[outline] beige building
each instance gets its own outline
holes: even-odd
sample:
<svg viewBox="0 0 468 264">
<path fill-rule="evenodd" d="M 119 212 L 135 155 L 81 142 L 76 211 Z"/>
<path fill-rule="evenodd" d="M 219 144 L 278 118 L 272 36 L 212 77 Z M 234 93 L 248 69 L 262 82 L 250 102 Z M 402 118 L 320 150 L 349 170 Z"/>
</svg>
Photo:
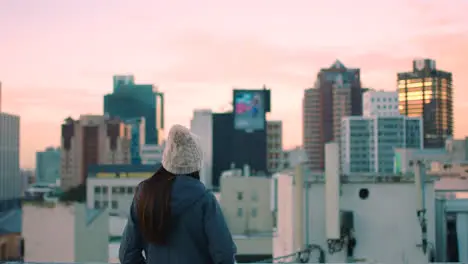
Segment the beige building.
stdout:
<svg viewBox="0 0 468 264">
<path fill-rule="evenodd" d="M 49 263 L 107 263 L 109 258 L 109 214 L 107 210 L 95 210 L 86 208 L 86 204 L 74 204 L 70 205 L 47 203 L 34 203 L 23 205 L 23 233 L 25 244 L 25 253 L 24 262 Z"/>
<path fill-rule="evenodd" d="M 93 115 L 85 115 L 76 120 L 68 117 L 62 125 L 61 156 L 61 187 L 65 190 L 78 186 L 86 181 L 87 173 L 87 169 L 90 165 L 103 164 L 126 164 L 130 163 L 130 145 L 131 135 L 130 126 L 117 119 L 105 116 Z"/>
<path fill-rule="evenodd" d="M 284 164 L 283 148 L 282 143 L 282 121 L 267 121 L 267 167 L 269 172 L 272 173 L 276 172 L 282 169 Z"/>
<path fill-rule="evenodd" d="M 223 212 L 238 249 L 238 254 L 247 260 L 249 256 L 271 256 L 273 247 L 272 243 L 273 239 L 273 217 L 271 201 L 272 190 L 271 178 L 256 176 L 227 176 L 224 174 L 221 179 L 220 184 L 220 201 Z M 245 175 L 248 175 L 247 168 Z"/>
</svg>

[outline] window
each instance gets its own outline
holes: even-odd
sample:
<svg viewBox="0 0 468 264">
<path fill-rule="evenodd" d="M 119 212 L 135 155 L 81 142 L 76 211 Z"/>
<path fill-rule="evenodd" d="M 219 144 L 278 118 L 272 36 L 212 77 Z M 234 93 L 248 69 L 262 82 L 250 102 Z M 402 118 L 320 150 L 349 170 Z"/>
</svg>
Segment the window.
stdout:
<svg viewBox="0 0 468 264">
<path fill-rule="evenodd" d="M 243 215 L 243 209 L 242 208 L 238 208 L 237 211 L 237 215 L 238 217 L 242 217 Z"/>
<path fill-rule="evenodd" d="M 133 194 L 134 190 L 133 192 L 133 187 L 127 187 L 127 193 L 129 194 Z"/>
<path fill-rule="evenodd" d="M 255 192 L 253 192 L 252 195 L 251 199 L 253 200 L 251 201 L 258 201 L 258 194 Z"/>
<path fill-rule="evenodd" d="M 102 208 L 107 208 L 109 205 L 108 201 L 103 201 L 102 204 Z"/>
<path fill-rule="evenodd" d="M 243 200 L 243 192 L 238 192 L 237 195 L 237 199 L 239 200 Z"/>
<path fill-rule="evenodd" d="M 101 187 L 100 186 L 96 186 L 95 188 L 94 186 L 95 193 L 101 193 Z"/>
<path fill-rule="evenodd" d="M 118 202 L 114 200 L 113 200 L 111 205 L 112 207 L 112 209 L 117 209 L 118 207 Z"/>
<path fill-rule="evenodd" d="M 256 208 L 252 208 L 251 211 L 251 216 L 253 217 L 257 217 L 257 209 Z"/>
<path fill-rule="evenodd" d="M 108 190 L 108 187 L 106 186 L 102 186 L 102 192 L 103 194 L 107 194 Z"/>
<path fill-rule="evenodd" d="M 100 202 L 98 201 L 94 201 L 94 208 L 96 209 L 100 209 Z"/>
</svg>

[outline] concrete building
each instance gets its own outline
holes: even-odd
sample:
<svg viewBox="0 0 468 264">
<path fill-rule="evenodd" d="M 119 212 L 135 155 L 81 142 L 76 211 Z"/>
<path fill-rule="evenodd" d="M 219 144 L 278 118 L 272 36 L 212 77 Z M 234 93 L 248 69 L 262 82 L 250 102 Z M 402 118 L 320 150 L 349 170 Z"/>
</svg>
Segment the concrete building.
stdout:
<svg viewBox="0 0 468 264">
<path fill-rule="evenodd" d="M 394 166 L 395 148 L 422 148 L 423 138 L 422 123 L 421 118 L 415 117 L 414 118 L 403 116 L 382 116 L 362 117 L 352 116 L 342 118 L 341 152 L 340 150 L 342 172 L 347 175 L 367 173 L 386 174 L 394 172 Z"/>
<path fill-rule="evenodd" d="M 380 91 L 370 90 L 363 94 L 363 117 L 380 116 L 399 116 L 400 114 L 398 107 L 399 106 L 398 101 L 398 92 Z"/>
<path fill-rule="evenodd" d="M 305 151 L 302 147 L 295 147 L 295 148 L 287 150 L 283 152 L 283 156 L 284 164 L 283 163 L 284 169 L 294 168 L 298 165 L 303 163 L 307 161 L 307 155 Z"/>
<path fill-rule="evenodd" d="M 39 183 L 56 183 L 60 178 L 61 163 L 61 159 L 60 148 L 48 147 L 44 151 L 40 151 L 36 152 L 36 181 Z"/>
<path fill-rule="evenodd" d="M 410 148 L 399 148 L 395 149 L 395 173 L 405 174 L 412 173 L 413 170 L 409 162 L 416 160 L 422 160 L 426 162 L 428 169 L 434 172 L 442 170 L 446 171 L 459 166 L 460 164 L 464 164 L 468 161 L 467 156 L 467 139 L 455 140 L 450 137 L 445 141 L 445 147 L 441 148 L 412 149 Z"/>
<path fill-rule="evenodd" d="M 242 175 L 242 170 L 225 171 L 221 179 L 220 194 L 221 202 L 221 206 L 229 228 L 232 234 L 238 249 L 237 261 L 240 263 L 248 263 L 262 260 L 270 258 L 272 254 L 273 224 L 273 217 L 271 209 L 271 199 L 272 195 L 271 178 L 254 176 L 249 177 L 249 171 L 247 167 Z"/>
<path fill-rule="evenodd" d="M 103 164 L 129 164 L 131 160 L 130 146 L 131 140 L 131 130 L 130 126 L 117 119 L 104 116 L 89 115 L 85 115 L 76 120 L 67 118 L 62 126 L 61 159 L 61 186 L 64 191 L 79 185 L 85 183 L 88 172 L 87 169 L 90 165 Z"/>
<path fill-rule="evenodd" d="M 453 135 L 454 124 L 453 109 L 453 98 L 452 73 L 436 69 L 436 61 L 429 59 L 418 59 L 413 61 L 413 68 L 411 72 L 403 72 L 397 74 L 398 80 L 399 106 L 400 114 L 412 117 L 422 117 L 424 130 L 424 148 L 442 148 L 447 138 Z"/>
<path fill-rule="evenodd" d="M 305 90 L 303 101 L 303 145 L 307 154 L 307 163 L 312 171 L 323 171 L 324 167 L 324 144 L 334 140 L 338 142 L 341 135 L 341 119 L 345 116 L 362 116 L 362 91 L 360 79 L 360 70 L 347 68 L 338 60 L 329 68 L 323 69 L 318 73 L 316 82 L 314 87 Z"/>
<path fill-rule="evenodd" d="M 267 160 L 268 172 L 273 173 L 283 169 L 284 165 L 284 160 L 282 138 L 283 134 L 282 133 L 282 121 L 267 121 Z"/>
<path fill-rule="evenodd" d="M 164 148 L 164 145 L 150 145 L 144 144 L 146 145 L 142 145 L 140 150 L 141 164 L 148 165 L 160 164 L 162 161 L 162 156 Z"/>
<path fill-rule="evenodd" d="M 194 110 L 190 125 L 190 130 L 199 137 L 200 143 L 203 151 L 204 157 L 204 161 L 202 169 L 200 175 L 201 180 L 207 188 L 211 189 L 212 187 L 213 179 L 212 175 L 213 171 L 213 114 L 211 110 L 207 109 L 197 109 L 199 110 Z"/>
<path fill-rule="evenodd" d="M 99 210 L 87 209 L 84 204 L 75 204 L 71 205 L 57 204 L 33 203 L 23 205 L 23 233 L 25 244 L 25 253 L 24 262 L 49 263 L 107 263 L 109 258 L 108 248 L 109 240 L 109 213 L 105 210 Z"/>
<path fill-rule="evenodd" d="M 366 176 L 342 178 L 346 181 L 339 182 L 338 159 L 338 145 L 330 157 L 327 157 L 327 166 L 325 175 L 315 176 L 303 172 L 301 167 L 291 172 L 279 173 L 276 177 L 281 184 L 278 184 L 278 225 L 274 245 L 275 250 L 274 257 L 279 257 L 287 255 L 312 245 L 314 250 L 310 256 L 309 263 L 319 263 L 320 251 L 324 257 L 323 261 L 330 263 L 363 262 L 368 263 L 428 263 L 435 248 L 431 248 L 424 254 L 419 246 L 422 240 L 420 225 L 415 213 L 420 209 L 417 187 L 413 178 L 407 178 L 392 176 L 375 178 Z M 420 194 L 425 203 L 428 243 L 436 245 L 435 219 L 435 204 L 434 183 L 429 181 L 425 183 L 425 190 Z M 348 250 L 347 242 L 341 241 L 341 235 L 348 239 L 355 239 L 356 243 L 352 251 Z M 292 258 L 283 260 L 294 261 Z"/>
<path fill-rule="evenodd" d="M 109 212 L 115 215 L 120 215 L 127 216 L 135 193 L 136 188 L 140 182 L 152 176 L 160 166 L 160 164 L 156 164 L 154 165 L 102 165 L 90 166 L 89 170 L 89 174 L 87 178 L 87 192 L 86 196 L 87 206 L 94 209 L 109 208 Z"/>
</svg>

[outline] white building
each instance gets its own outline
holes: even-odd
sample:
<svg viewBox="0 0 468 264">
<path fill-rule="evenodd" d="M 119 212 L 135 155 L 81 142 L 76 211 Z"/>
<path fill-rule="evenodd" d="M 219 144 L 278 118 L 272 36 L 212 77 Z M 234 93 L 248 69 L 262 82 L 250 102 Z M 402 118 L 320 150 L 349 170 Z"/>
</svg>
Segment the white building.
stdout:
<svg viewBox="0 0 468 264">
<path fill-rule="evenodd" d="M 425 190 L 418 192 L 418 186 L 413 179 L 392 176 L 388 177 L 379 177 L 379 181 L 374 177 L 350 177 L 340 183 L 338 164 L 338 145 L 332 152 L 327 154 L 325 177 L 304 174 L 300 168 L 294 172 L 281 173 L 276 176 L 279 182 L 278 187 L 278 223 L 277 232 L 274 242 L 274 257 L 284 256 L 305 248 L 309 245 L 314 245 L 321 249 L 327 263 L 365 262 L 370 263 L 428 263 L 429 254 L 424 254 L 419 246 L 422 240 L 421 229 L 415 213 L 422 208 L 418 198 L 419 193 L 425 202 L 427 229 L 427 237 L 429 244 L 435 245 L 435 198 L 433 182 L 427 182 Z M 353 252 L 348 253 L 352 256 L 347 257 L 347 241 L 342 248 L 334 247 L 337 251 L 333 254 L 329 253 L 330 246 L 328 242 L 330 239 L 339 245 L 341 234 L 354 239 L 356 243 Z M 309 263 L 318 263 L 319 252 L 312 252 Z M 341 221 L 341 216 L 347 216 L 346 221 Z M 428 247 L 428 252 L 433 252 L 433 248 Z M 350 233 L 341 232 L 346 230 Z"/>
<path fill-rule="evenodd" d="M 423 136 L 422 119 L 419 117 L 409 117 L 398 115 L 400 116 L 373 116 L 367 117 L 353 116 L 349 116 L 342 119 L 341 149 L 340 153 L 341 157 L 341 168 L 343 173 L 347 175 L 367 173 L 378 174 L 386 174 L 394 172 L 394 166 L 395 148 L 417 148 L 421 149 L 423 145 Z"/>
<path fill-rule="evenodd" d="M 23 205 L 23 235 L 25 243 L 25 253 L 24 262 L 49 263 L 87 263 L 96 262 L 107 263 L 109 258 L 109 213 L 105 210 L 97 210 L 87 209 L 84 204 L 75 204 L 71 205 L 57 204 L 39 204 L 34 203 Z"/>
<path fill-rule="evenodd" d="M 9 114 L 0 112 L 0 201 L 18 199 L 22 193 L 22 180 L 20 176 L 19 149 L 20 143 L 20 120 L 19 116 Z M 2 210 L 0 207 L 0 213 Z"/>
<path fill-rule="evenodd" d="M 94 209 L 109 208 L 109 212 L 114 215 L 127 216 L 135 193 L 136 188 L 140 182 L 152 176 L 159 167 L 159 165 L 100 165 L 90 167 L 87 179 L 87 192 L 86 196 L 87 206 Z"/>
<path fill-rule="evenodd" d="M 282 136 L 282 121 L 267 121 L 267 168 L 270 173 L 276 172 L 283 169 L 284 161 L 283 151 Z"/>
<path fill-rule="evenodd" d="M 370 90 L 363 94 L 363 117 L 378 116 L 400 116 L 398 105 L 399 106 L 398 96 L 398 92 L 378 91 Z"/>
<path fill-rule="evenodd" d="M 284 165 L 284 169 L 293 168 L 295 168 L 297 165 L 302 164 L 307 162 L 307 155 L 305 151 L 302 147 L 295 147 L 295 148 L 287 150 L 283 152 Z"/>
<path fill-rule="evenodd" d="M 272 254 L 273 226 L 273 215 L 271 209 L 271 201 L 272 193 L 271 178 L 266 177 L 254 176 L 249 177 L 249 169 L 245 168 L 243 177 L 241 170 L 236 170 L 223 172 L 220 182 L 220 203 L 229 228 L 232 234 L 238 249 L 238 257 L 245 260 L 240 262 L 248 263 L 270 258 Z M 255 256 L 260 259 L 248 258 Z"/>
<path fill-rule="evenodd" d="M 199 137 L 202 150 L 204 154 L 204 162 L 203 167 L 200 173 L 200 177 L 202 182 L 210 189 L 212 188 L 212 178 L 213 156 L 213 118 L 212 111 L 208 109 L 199 109 L 194 111 L 190 126 L 190 130 Z"/>
<path fill-rule="evenodd" d="M 162 156 L 164 148 L 164 145 L 151 145 L 145 144 L 140 147 L 140 156 L 142 164 L 148 164 L 146 165 L 156 164 L 160 164 L 162 161 Z"/>
</svg>

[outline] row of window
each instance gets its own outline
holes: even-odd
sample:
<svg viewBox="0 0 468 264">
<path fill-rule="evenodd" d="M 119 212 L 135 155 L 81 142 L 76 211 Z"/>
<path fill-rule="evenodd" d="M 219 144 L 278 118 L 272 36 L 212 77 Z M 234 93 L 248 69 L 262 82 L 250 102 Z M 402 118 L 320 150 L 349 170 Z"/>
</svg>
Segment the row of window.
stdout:
<svg viewBox="0 0 468 264">
<path fill-rule="evenodd" d="M 115 186 L 111 188 L 113 194 L 129 194 L 133 195 L 136 187 L 131 186 L 121 187 L 117 187 Z M 95 186 L 94 188 L 94 192 L 97 194 L 107 194 L 108 192 L 108 186 Z"/>
<path fill-rule="evenodd" d="M 94 208 L 97 209 L 101 209 L 108 208 L 109 206 L 109 201 L 99 201 L 95 200 L 94 203 Z M 115 210 L 116 209 L 118 209 L 118 201 L 113 200 L 112 202 L 111 200 L 111 208 Z"/>
<path fill-rule="evenodd" d="M 250 212 L 250 215 L 249 216 L 254 218 L 257 217 L 257 208 L 252 208 Z M 237 212 L 237 216 L 239 217 L 243 217 L 244 215 L 244 209 L 242 208 L 238 208 Z"/>
</svg>

